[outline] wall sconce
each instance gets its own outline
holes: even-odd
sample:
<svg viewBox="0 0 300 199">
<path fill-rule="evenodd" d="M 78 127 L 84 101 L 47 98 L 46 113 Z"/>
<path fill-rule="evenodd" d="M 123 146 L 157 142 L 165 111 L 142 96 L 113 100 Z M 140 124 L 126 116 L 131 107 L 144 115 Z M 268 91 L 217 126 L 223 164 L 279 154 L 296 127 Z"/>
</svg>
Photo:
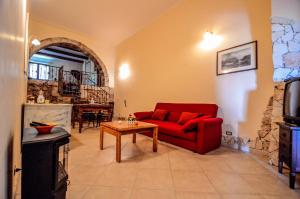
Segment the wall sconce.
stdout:
<svg viewBox="0 0 300 199">
<path fill-rule="evenodd" d="M 223 38 L 221 36 L 217 35 L 212 32 L 205 32 L 203 38 L 203 39 L 200 44 L 200 46 L 202 49 L 209 50 L 215 48 L 222 42 Z"/>
<path fill-rule="evenodd" d="M 128 78 L 130 76 L 130 72 L 129 65 L 126 63 L 125 63 L 121 65 L 119 69 L 119 78 L 123 80 Z"/>
<path fill-rule="evenodd" d="M 33 44 L 31 45 L 38 46 L 41 44 L 39 40 L 37 39 L 33 39 L 31 43 Z"/>
</svg>

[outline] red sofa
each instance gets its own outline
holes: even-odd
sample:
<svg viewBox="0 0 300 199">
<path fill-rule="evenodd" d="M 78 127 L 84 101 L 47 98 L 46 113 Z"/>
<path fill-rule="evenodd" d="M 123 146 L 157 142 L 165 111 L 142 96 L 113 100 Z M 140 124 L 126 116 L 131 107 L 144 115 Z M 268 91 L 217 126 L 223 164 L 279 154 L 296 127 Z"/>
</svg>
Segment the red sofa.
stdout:
<svg viewBox="0 0 300 199">
<path fill-rule="evenodd" d="M 216 118 L 217 114 L 218 106 L 214 104 L 194 104 L 172 103 L 157 103 L 155 109 L 166 110 L 168 112 L 164 120 L 156 120 L 152 119 L 153 112 L 138 112 L 134 113 L 137 120 L 151 123 L 159 125 L 159 132 L 158 136 L 159 140 L 167 142 L 193 151 L 202 154 L 204 154 L 219 147 L 221 144 L 221 140 L 222 132 L 221 127 L 223 120 L 220 118 Z M 197 123 L 195 124 L 195 128 L 188 130 L 190 131 L 183 130 L 183 126 L 177 123 L 178 120 L 182 112 L 202 113 L 201 114 L 205 115 L 197 119 Z M 152 137 L 152 132 L 146 132 L 142 134 Z"/>
</svg>

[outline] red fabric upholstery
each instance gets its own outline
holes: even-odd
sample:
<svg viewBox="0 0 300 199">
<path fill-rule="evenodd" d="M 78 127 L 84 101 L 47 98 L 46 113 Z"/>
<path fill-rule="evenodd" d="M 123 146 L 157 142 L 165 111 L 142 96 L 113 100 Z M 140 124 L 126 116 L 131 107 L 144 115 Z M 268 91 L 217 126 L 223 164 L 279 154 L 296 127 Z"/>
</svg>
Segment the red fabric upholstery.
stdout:
<svg viewBox="0 0 300 199">
<path fill-rule="evenodd" d="M 169 113 L 174 112 L 198 112 L 208 116 L 202 118 L 195 121 L 191 121 L 188 125 L 196 126 L 195 128 L 191 128 L 191 126 L 188 127 L 196 130 L 190 131 L 185 132 L 183 126 L 176 123 L 176 117 L 172 117 L 168 116 L 166 121 L 162 121 L 150 119 L 146 119 L 142 121 L 156 124 L 160 127 L 158 129 L 159 131 L 158 136 L 159 140 L 160 140 L 191 150 L 198 153 L 203 154 L 215 149 L 219 147 L 221 143 L 221 139 L 222 133 L 221 127 L 223 120 L 220 118 L 216 118 L 218 106 L 214 104 L 190 104 L 168 103 L 157 103 L 155 110 L 160 109 L 167 110 Z M 152 136 L 152 133 L 148 132 L 143 133 L 148 136 Z M 171 122 L 171 117 L 173 120 Z"/>
<path fill-rule="evenodd" d="M 209 118 L 204 120 L 203 120 L 198 123 L 198 133 L 196 145 L 196 151 L 199 153 L 203 154 L 214 149 L 218 148 L 221 144 L 222 131 L 221 127 L 223 120 L 220 118 Z"/>
<path fill-rule="evenodd" d="M 196 118 L 193 119 L 188 121 L 182 126 L 182 130 L 186 132 L 191 131 L 197 129 L 198 125 L 198 124 L 201 120 L 211 117 L 209 116 L 206 115 Z"/>
<path fill-rule="evenodd" d="M 177 146 L 182 147 L 189 150 L 197 152 L 195 150 L 196 146 L 196 142 L 192 142 L 188 140 L 182 139 L 178 139 L 177 137 L 173 137 L 166 134 L 160 133 L 158 135 L 158 139 L 165 142 L 170 143 Z M 152 133 L 150 132 L 149 132 L 142 133 L 147 136 L 152 137 Z M 159 151 L 159 148 L 158 149 Z"/>
<path fill-rule="evenodd" d="M 178 121 L 178 124 L 183 125 L 188 121 L 193 119 L 199 116 L 201 114 L 199 113 L 183 112 L 182 112 L 180 117 Z"/>
<path fill-rule="evenodd" d="M 168 113 L 168 111 L 166 110 L 160 109 L 156 109 L 152 115 L 152 117 L 150 118 L 157 120 L 164 120 L 166 117 Z"/>
<path fill-rule="evenodd" d="M 138 112 L 134 113 L 134 114 L 136 118 L 136 119 L 140 121 L 140 120 L 149 119 L 152 117 L 153 113 L 153 111 L 150 111 L 146 112 Z"/>
<path fill-rule="evenodd" d="M 176 122 L 177 123 L 181 115 L 181 112 L 170 111 L 167 117 L 167 121 Z"/>
<path fill-rule="evenodd" d="M 182 126 L 176 123 L 172 122 L 164 121 L 152 120 L 146 119 L 148 120 L 144 120 L 144 122 L 148 122 L 151 123 L 156 124 L 160 127 L 158 127 L 159 132 L 172 136 L 185 139 L 188 140 L 195 141 L 196 139 L 196 131 L 192 131 L 187 133 L 182 130 Z"/>
<path fill-rule="evenodd" d="M 218 106 L 215 104 L 193 104 L 175 103 L 157 103 L 155 109 L 162 109 L 170 111 L 181 112 L 198 112 L 203 114 L 204 115 L 211 115 L 212 117 L 216 117 L 217 115 Z"/>
</svg>

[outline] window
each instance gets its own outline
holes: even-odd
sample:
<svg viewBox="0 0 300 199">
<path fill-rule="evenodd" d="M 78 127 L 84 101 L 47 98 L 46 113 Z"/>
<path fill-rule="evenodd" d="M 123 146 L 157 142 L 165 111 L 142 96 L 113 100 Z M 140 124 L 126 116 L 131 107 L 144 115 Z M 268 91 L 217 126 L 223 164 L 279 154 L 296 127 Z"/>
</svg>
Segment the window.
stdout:
<svg viewBox="0 0 300 199">
<path fill-rule="evenodd" d="M 48 80 L 52 80 L 57 81 L 58 77 L 58 70 L 59 68 L 57 67 L 44 64 L 30 62 L 29 65 L 29 78 L 31 79 Z"/>
<path fill-rule="evenodd" d="M 40 64 L 39 67 L 39 78 L 37 79 L 45 80 L 49 80 L 49 66 Z"/>
<path fill-rule="evenodd" d="M 38 72 L 37 74 L 38 70 L 38 64 L 34 63 L 30 63 L 29 66 L 29 78 L 37 79 L 38 75 L 37 76 Z"/>
</svg>

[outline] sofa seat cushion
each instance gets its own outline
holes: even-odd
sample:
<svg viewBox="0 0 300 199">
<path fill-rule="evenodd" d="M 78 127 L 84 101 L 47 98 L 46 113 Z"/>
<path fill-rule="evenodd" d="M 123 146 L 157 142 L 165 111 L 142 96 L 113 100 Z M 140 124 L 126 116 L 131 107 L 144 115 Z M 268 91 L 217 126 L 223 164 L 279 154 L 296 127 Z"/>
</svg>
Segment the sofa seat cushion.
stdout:
<svg viewBox="0 0 300 199">
<path fill-rule="evenodd" d="M 182 126 L 174 122 L 163 121 L 148 119 L 142 121 L 155 124 L 159 126 L 158 129 L 160 134 L 161 133 L 166 134 L 175 137 L 182 138 L 187 140 L 194 141 L 196 140 L 196 131 L 185 132 L 182 130 Z"/>
</svg>

